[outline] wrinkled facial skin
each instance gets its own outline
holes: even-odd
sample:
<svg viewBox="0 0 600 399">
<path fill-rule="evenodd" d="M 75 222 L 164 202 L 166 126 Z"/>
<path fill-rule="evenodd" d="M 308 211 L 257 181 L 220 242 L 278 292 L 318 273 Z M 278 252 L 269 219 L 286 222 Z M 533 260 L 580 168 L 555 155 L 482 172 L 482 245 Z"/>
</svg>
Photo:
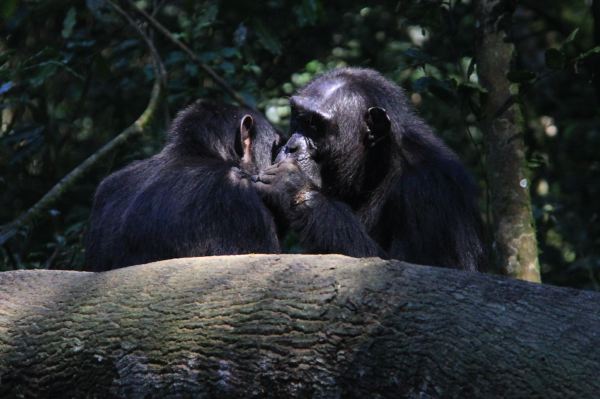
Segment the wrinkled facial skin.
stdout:
<svg viewBox="0 0 600 399">
<path fill-rule="evenodd" d="M 364 113 L 367 108 L 362 92 L 355 87 L 348 84 L 344 78 L 324 77 L 313 81 L 296 93 L 290 100 L 292 111 L 290 127 L 292 136 L 282 151 L 288 157 L 295 157 L 302 171 L 309 176 L 321 190 L 338 198 L 354 198 L 362 186 L 365 151 L 363 144 L 366 128 L 364 121 Z M 309 159 L 302 159 L 307 155 Z"/>
<path fill-rule="evenodd" d="M 294 160 L 310 180 L 312 184 L 319 188 L 322 186 L 320 167 L 316 160 L 316 153 L 317 149 L 312 139 L 309 138 L 298 133 L 294 133 L 285 145 L 280 150 L 275 160 L 275 163 L 287 160 Z"/>
<path fill-rule="evenodd" d="M 329 129 L 336 124 L 333 115 L 329 111 L 336 102 L 335 93 L 343 86 L 343 82 L 336 80 L 320 81 L 316 80 L 310 84 L 299 93 L 291 98 L 290 102 L 292 107 L 291 130 L 292 135 L 277 157 L 276 162 L 286 159 L 294 159 L 303 171 L 317 188 L 322 188 L 322 166 L 321 161 L 327 158 L 327 142 L 333 137 Z"/>
</svg>

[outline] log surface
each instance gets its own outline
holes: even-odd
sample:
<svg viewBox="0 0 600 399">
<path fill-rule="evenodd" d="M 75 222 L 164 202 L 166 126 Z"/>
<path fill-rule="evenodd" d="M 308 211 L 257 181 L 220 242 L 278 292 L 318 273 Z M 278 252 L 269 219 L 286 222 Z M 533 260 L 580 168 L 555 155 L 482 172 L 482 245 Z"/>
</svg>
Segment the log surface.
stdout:
<svg viewBox="0 0 600 399">
<path fill-rule="evenodd" d="M 493 276 L 371 258 L 358 259 L 335 255 L 247 255 L 170 260 L 100 273 L 57 271 L 17 271 L 0 273 L 0 397 L 128 397 L 135 398 L 158 397 L 370 397 L 497 397 L 592 398 L 600 394 L 600 293 L 540 285 Z"/>
</svg>

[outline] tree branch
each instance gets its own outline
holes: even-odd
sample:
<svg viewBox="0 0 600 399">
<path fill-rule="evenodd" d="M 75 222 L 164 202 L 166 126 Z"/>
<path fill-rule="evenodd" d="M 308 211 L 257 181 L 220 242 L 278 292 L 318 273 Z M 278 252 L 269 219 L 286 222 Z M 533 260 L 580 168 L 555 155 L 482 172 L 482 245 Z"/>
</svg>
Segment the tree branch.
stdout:
<svg viewBox="0 0 600 399">
<path fill-rule="evenodd" d="M 494 234 L 494 246 L 493 257 L 496 268 L 513 277 L 539 282 L 541 281 L 535 232 L 531 208 L 529 171 L 526 165 L 520 108 L 511 94 L 510 83 L 506 76 L 514 53 L 514 45 L 506 41 L 507 33 L 500 21 L 510 21 L 512 14 L 510 1 L 480 0 L 477 3 L 477 17 L 479 24 L 479 35 L 477 49 L 477 61 L 478 73 L 481 84 L 488 92 L 483 108 L 482 127 L 486 156 Z"/>
<path fill-rule="evenodd" d="M 600 390 L 600 326 L 600 293 L 540 285 L 501 277 L 371 258 L 359 259 L 336 255 L 244 255 L 175 259 L 100 273 L 61 271 L 13 271 L 0 274 L 0 397 L 221 398 L 370 398 L 595 398 Z"/>
<path fill-rule="evenodd" d="M 155 74 L 155 79 L 147 107 L 139 117 L 128 127 L 66 175 L 57 183 L 36 203 L 24 213 L 14 220 L 0 227 L 0 246 L 17 233 L 19 229 L 33 225 L 37 219 L 42 218 L 42 212 L 64 195 L 67 190 L 102 158 L 113 151 L 132 137 L 143 132 L 150 123 L 158 108 L 164 87 L 165 71 L 160 58 L 153 44 L 147 36 L 131 18 L 119 7 L 115 3 L 109 2 L 121 15 L 123 15 L 141 37 L 147 45 L 152 57 Z"/>
</svg>

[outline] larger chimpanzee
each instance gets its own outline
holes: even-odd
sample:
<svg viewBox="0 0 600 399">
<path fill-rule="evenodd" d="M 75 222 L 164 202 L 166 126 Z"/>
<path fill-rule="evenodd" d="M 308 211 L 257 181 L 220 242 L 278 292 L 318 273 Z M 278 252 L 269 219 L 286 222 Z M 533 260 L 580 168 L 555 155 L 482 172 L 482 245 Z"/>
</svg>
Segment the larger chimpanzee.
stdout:
<svg viewBox="0 0 600 399">
<path fill-rule="evenodd" d="M 332 71 L 314 80 L 292 97 L 291 137 L 276 159 L 276 164 L 264 170 L 252 180 L 270 206 L 287 221 L 300 237 L 301 243 L 311 253 L 340 253 L 358 257 L 377 256 L 400 259 L 410 262 L 481 271 L 485 256 L 480 220 L 476 203 L 476 188 L 470 176 L 456 156 L 413 111 L 402 89 L 371 69 L 344 68 Z"/>
<path fill-rule="evenodd" d="M 247 177 L 270 164 L 280 137 L 270 124 L 258 113 L 228 105 L 197 102 L 178 114 L 170 129 L 166 146 L 160 153 L 146 160 L 138 161 L 105 178 L 96 192 L 86 243 L 86 265 L 94 271 L 106 270 L 163 259 L 194 256 L 253 253 L 277 253 L 280 249 L 273 218 Z"/>
</svg>

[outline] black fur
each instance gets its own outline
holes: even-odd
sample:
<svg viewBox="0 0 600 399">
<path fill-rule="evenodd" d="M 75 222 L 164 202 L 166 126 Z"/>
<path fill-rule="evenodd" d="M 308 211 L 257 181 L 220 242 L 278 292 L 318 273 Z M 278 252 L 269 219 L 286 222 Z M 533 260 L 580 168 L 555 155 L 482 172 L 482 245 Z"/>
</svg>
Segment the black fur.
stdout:
<svg viewBox="0 0 600 399">
<path fill-rule="evenodd" d="M 170 129 L 166 145 L 160 153 L 148 159 L 135 162 L 103 180 L 96 193 L 86 240 L 86 266 L 95 272 L 164 259 L 197 256 L 254 253 L 277 253 L 280 249 L 272 216 L 248 180 L 248 175 L 269 165 L 279 140 L 278 134 L 268 122 L 258 113 L 228 105 L 198 102 L 179 112 Z M 245 115 L 251 115 L 253 121 L 251 155 L 251 162 L 242 162 L 244 151 L 240 138 L 240 122 Z"/>
<path fill-rule="evenodd" d="M 278 163 L 261 172 L 255 179 L 255 185 L 268 203 L 285 216 L 286 220 L 299 235 L 303 246 L 312 253 L 340 253 L 358 257 L 375 256 L 400 259 L 411 262 L 480 271 L 486 262 L 481 225 L 477 204 L 476 185 L 457 157 L 414 112 L 402 89 L 373 70 L 357 68 L 344 68 L 332 71 L 315 79 L 291 98 L 292 110 L 292 136 L 277 158 Z"/>
</svg>

